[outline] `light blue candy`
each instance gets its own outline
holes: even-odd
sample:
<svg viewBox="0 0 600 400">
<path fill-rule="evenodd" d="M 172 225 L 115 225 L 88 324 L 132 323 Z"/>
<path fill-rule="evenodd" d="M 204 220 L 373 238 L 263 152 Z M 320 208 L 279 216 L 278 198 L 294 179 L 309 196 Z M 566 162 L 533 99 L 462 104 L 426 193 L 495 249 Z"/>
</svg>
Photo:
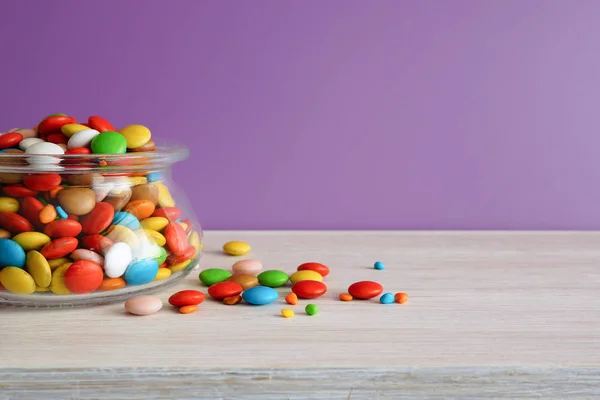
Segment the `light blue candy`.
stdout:
<svg viewBox="0 0 600 400">
<path fill-rule="evenodd" d="M 125 212 L 120 211 L 115 213 L 112 223 L 114 225 L 121 225 L 133 230 L 140 229 L 141 226 L 139 220 L 132 214 Z"/>
<path fill-rule="evenodd" d="M 124 275 L 124 278 L 128 285 L 140 285 L 148 283 L 153 281 L 156 276 L 158 272 L 159 266 L 156 259 L 149 258 L 133 262 L 128 266 L 126 271 Z"/>
<path fill-rule="evenodd" d="M 254 305 L 263 305 L 271 303 L 278 298 L 278 292 L 274 289 L 269 287 L 263 286 L 256 286 L 251 288 L 244 291 L 242 295 L 243 300 L 249 304 Z"/>
<path fill-rule="evenodd" d="M 59 217 L 63 219 L 67 219 L 68 217 L 68 215 L 61 206 L 56 206 L 56 210 Z"/>
<path fill-rule="evenodd" d="M 153 173 L 149 173 L 146 177 L 149 183 L 150 182 L 156 182 L 161 180 L 162 178 L 162 174 L 159 172 L 151 172 Z"/>
<path fill-rule="evenodd" d="M 0 239 L 0 269 L 8 266 L 12 266 L 20 268 L 23 268 L 25 264 L 26 256 L 24 251 L 22 247 L 16 242 L 10 239 Z"/>
<path fill-rule="evenodd" d="M 380 298 L 380 303 L 383 304 L 390 304 L 395 302 L 395 299 L 393 294 L 391 293 L 384 293 Z"/>
<path fill-rule="evenodd" d="M 378 261 L 374 264 L 374 268 L 377 270 L 382 270 L 386 267 L 385 266 L 382 262 Z"/>
</svg>

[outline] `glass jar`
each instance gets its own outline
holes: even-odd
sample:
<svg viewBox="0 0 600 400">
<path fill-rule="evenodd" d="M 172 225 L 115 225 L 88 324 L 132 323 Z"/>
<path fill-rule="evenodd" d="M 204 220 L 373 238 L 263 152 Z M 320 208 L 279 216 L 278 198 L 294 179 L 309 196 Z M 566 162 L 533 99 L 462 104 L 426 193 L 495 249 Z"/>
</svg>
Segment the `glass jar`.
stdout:
<svg viewBox="0 0 600 400">
<path fill-rule="evenodd" d="M 187 158 L 188 150 L 183 147 L 157 147 L 155 151 L 113 155 L 91 154 L 32 155 L 15 152 L 0 152 L 0 304 L 31 306 L 80 306 L 122 301 L 134 295 L 153 292 L 173 284 L 197 267 L 203 248 L 202 232 L 184 193 L 172 180 L 171 169 L 174 164 Z"/>
</svg>

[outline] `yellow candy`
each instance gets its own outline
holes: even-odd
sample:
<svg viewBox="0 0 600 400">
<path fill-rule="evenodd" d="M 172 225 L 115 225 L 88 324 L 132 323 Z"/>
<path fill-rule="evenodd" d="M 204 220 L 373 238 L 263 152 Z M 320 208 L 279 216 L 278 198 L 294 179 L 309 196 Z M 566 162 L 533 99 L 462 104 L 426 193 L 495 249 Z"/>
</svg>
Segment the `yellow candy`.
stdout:
<svg viewBox="0 0 600 400">
<path fill-rule="evenodd" d="M 142 125 L 129 125 L 119 131 L 126 138 L 127 144 L 127 149 L 134 149 L 142 146 L 146 144 L 150 141 L 151 137 L 151 133 L 149 129 Z"/>
<path fill-rule="evenodd" d="M 318 281 L 322 281 L 323 277 L 318 273 L 314 271 L 310 270 L 302 270 L 300 271 L 294 272 L 294 273 L 290 275 L 290 280 L 292 284 L 294 284 L 300 281 L 309 280 Z"/>
<path fill-rule="evenodd" d="M 188 239 L 190 244 L 191 245 L 196 248 L 196 251 L 199 252 L 201 251 L 201 244 L 199 235 L 197 231 L 192 231 L 190 234 Z"/>
<path fill-rule="evenodd" d="M 66 286 L 64 280 L 64 276 L 67 270 L 73 263 L 65 263 L 59 267 L 54 270 L 52 274 L 52 279 L 49 287 L 51 291 L 55 294 L 60 295 L 66 295 L 71 294 L 70 290 Z"/>
<path fill-rule="evenodd" d="M 35 282 L 31 275 L 21 268 L 10 266 L 0 270 L 0 284 L 7 290 L 12 293 L 19 294 L 34 294 L 36 286 Z"/>
<path fill-rule="evenodd" d="M 40 293 L 43 292 L 49 292 L 50 290 L 50 288 L 48 287 L 37 287 L 36 285 L 36 290 L 34 291 Z"/>
<path fill-rule="evenodd" d="M 59 267 L 67 263 L 72 263 L 72 261 L 70 258 L 66 257 L 64 257 L 60 258 L 47 260 L 52 271 Z"/>
<path fill-rule="evenodd" d="M 89 127 L 79 124 L 66 124 L 61 127 L 61 131 L 65 136 L 69 137 L 73 136 L 76 133 L 80 131 L 90 129 Z"/>
<path fill-rule="evenodd" d="M 171 276 L 172 272 L 169 268 L 159 268 L 157 275 L 154 280 L 162 280 L 167 278 Z"/>
<path fill-rule="evenodd" d="M 292 318 L 294 315 L 295 314 L 293 310 L 289 309 L 283 309 L 282 308 L 281 313 L 284 318 Z"/>
<path fill-rule="evenodd" d="M 128 179 L 130 187 L 131 186 L 136 186 L 138 185 L 147 183 L 147 178 L 145 177 L 138 176 L 136 177 L 129 177 Z"/>
<path fill-rule="evenodd" d="M 38 250 L 46 244 L 50 242 L 51 238 L 44 234 L 39 232 L 35 232 L 24 232 L 17 235 L 11 239 L 16 242 L 22 247 L 25 252 L 28 252 L 32 250 Z"/>
<path fill-rule="evenodd" d="M 168 225 L 169 221 L 167 218 L 161 217 L 150 217 L 141 221 L 141 226 L 143 229 L 147 229 L 155 231 L 160 232 Z"/>
<path fill-rule="evenodd" d="M 42 287 L 49 287 L 52 277 L 52 272 L 49 264 L 45 257 L 38 251 L 32 250 L 27 253 L 26 262 L 26 266 L 27 270 L 33 278 L 37 286 Z"/>
<path fill-rule="evenodd" d="M 140 245 L 140 240 L 136 233 L 130 229 L 122 225 L 113 225 L 107 232 L 105 236 L 114 242 L 114 243 L 121 242 L 127 243 L 132 249 L 138 248 Z"/>
<path fill-rule="evenodd" d="M 233 241 L 226 243 L 223 247 L 224 252 L 230 255 L 237 256 L 244 255 L 251 251 L 251 246 L 247 243 L 239 241 Z"/>
<path fill-rule="evenodd" d="M 171 271 L 172 272 L 177 272 L 183 270 L 187 267 L 188 267 L 192 260 L 187 260 L 181 263 L 172 265 L 169 267 L 168 267 Z"/>
<path fill-rule="evenodd" d="M 153 182 L 153 184 L 157 187 L 159 191 L 159 195 L 158 202 L 161 207 L 173 207 L 175 206 L 175 202 L 172 197 L 167 186 L 160 182 Z"/>
<path fill-rule="evenodd" d="M 16 213 L 19 209 L 19 202 L 17 199 L 9 197 L 0 197 L 0 212 L 9 212 Z"/>
<path fill-rule="evenodd" d="M 143 229 L 144 233 L 149 237 L 152 238 L 157 245 L 163 247 L 166 243 L 166 238 L 160 233 L 154 230 L 148 229 Z"/>
</svg>

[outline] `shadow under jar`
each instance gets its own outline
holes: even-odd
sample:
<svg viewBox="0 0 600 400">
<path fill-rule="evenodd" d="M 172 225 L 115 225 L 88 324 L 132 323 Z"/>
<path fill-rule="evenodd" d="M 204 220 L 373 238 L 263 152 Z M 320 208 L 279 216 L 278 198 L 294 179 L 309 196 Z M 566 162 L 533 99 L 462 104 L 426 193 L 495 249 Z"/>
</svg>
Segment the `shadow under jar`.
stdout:
<svg viewBox="0 0 600 400">
<path fill-rule="evenodd" d="M 152 292 L 175 283 L 197 267 L 203 248 L 202 232 L 185 195 L 171 179 L 171 167 L 188 157 L 188 150 L 183 147 L 157 147 L 156 151 L 113 155 L 91 154 L 24 154 L 0 153 L 0 304 L 41 307 L 93 305 L 121 301 L 135 295 Z"/>
</svg>

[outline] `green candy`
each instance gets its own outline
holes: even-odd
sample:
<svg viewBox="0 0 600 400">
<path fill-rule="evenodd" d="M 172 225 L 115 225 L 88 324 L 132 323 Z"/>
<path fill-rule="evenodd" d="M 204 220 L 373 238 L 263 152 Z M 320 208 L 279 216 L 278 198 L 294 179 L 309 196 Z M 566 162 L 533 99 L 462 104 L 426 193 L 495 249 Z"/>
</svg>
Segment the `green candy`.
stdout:
<svg viewBox="0 0 600 400">
<path fill-rule="evenodd" d="M 318 309 L 317 305 L 313 304 L 308 304 L 305 308 L 305 310 L 306 314 L 311 316 L 316 314 L 318 313 Z"/>
<path fill-rule="evenodd" d="M 210 286 L 216 283 L 222 282 L 228 279 L 232 274 L 228 271 L 223 269 L 215 268 L 210 268 L 200 272 L 199 277 L 200 281 L 207 286 Z"/>
<path fill-rule="evenodd" d="M 266 286 L 274 288 L 282 286 L 286 284 L 289 280 L 289 276 L 285 272 L 278 270 L 268 270 L 263 272 L 257 276 L 259 282 L 262 286 Z"/>
<path fill-rule="evenodd" d="M 91 143 L 91 149 L 94 154 L 122 154 L 126 153 L 127 147 L 127 142 L 125 137 L 119 133 L 110 131 L 106 131 L 99 134 L 94 137 Z"/>
<path fill-rule="evenodd" d="M 159 255 L 156 257 L 155 258 L 159 266 L 164 263 L 167 257 L 167 253 L 165 249 L 163 247 L 159 247 Z"/>
</svg>

